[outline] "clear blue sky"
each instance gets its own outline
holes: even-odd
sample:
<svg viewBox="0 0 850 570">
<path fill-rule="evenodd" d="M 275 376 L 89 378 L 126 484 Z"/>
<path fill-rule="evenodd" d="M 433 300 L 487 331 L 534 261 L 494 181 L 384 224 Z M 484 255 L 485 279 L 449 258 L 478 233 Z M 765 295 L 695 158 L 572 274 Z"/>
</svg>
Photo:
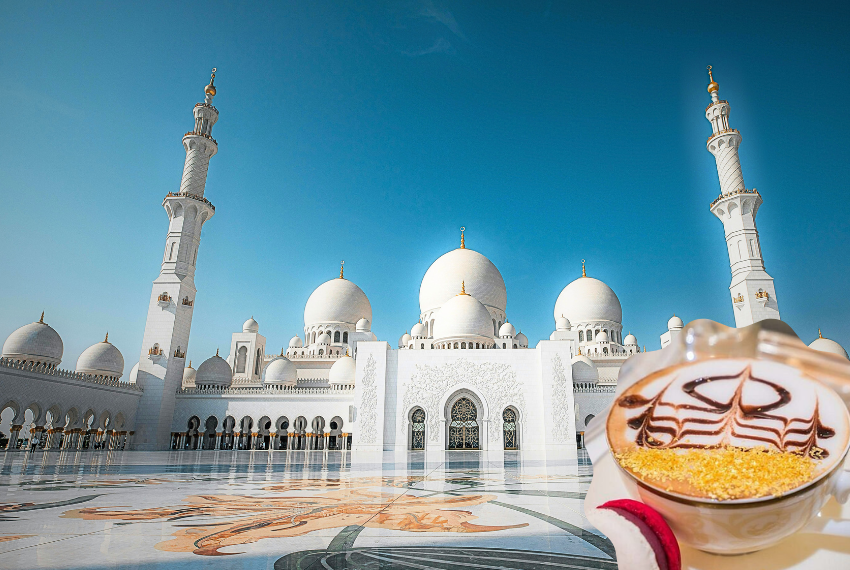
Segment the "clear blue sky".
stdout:
<svg viewBox="0 0 850 570">
<path fill-rule="evenodd" d="M 713 64 L 722 97 L 732 103 L 732 125 L 743 133 L 741 156 L 746 184 L 759 189 L 765 200 L 757 218 L 768 271 L 774 278 L 783 318 L 809 343 L 821 327 L 825 335 L 850 346 L 848 279 L 850 146 L 848 3 L 739 3 L 723 7 L 704 2 L 600 3 L 478 2 L 54 3 L 1 1 L 0 8 L 0 241 L 2 248 L 0 338 L 45 314 L 65 341 L 64 367 L 73 368 L 80 352 L 108 332 L 130 368 L 138 357 L 152 281 L 158 273 L 167 226 L 161 198 L 179 187 L 184 155 L 180 136 L 192 127 L 192 106 L 201 100 L 211 67 L 217 66 L 218 155 L 212 160 L 206 194 L 218 210 L 204 229 L 196 279 L 198 293 L 188 357 L 198 364 L 220 347 L 226 352 L 232 334 L 253 314 L 274 351 L 302 330 L 304 302 L 315 287 L 338 274 L 340 258 L 346 260 L 346 275 L 367 293 L 374 309 L 374 332 L 392 344 L 418 320 L 418 284 L 433 259 L 458 245 L 458 226 L 467 226 L 467 245 L 490 257 L 508 284 L 508 317 L 535 343 L 553 330 L 552 307 L 562 287 L 580 275 L 580 259 L 588 259 L 588 274 L 608 282 L 623 303 L 624 327 L 654 349 L 670 315 L 734 323 L 728 290 L 730 276 L 722 226 L 707 209 L 719 192 L 713 157 L 706 151 L 706 64 Z"/>
</svg>

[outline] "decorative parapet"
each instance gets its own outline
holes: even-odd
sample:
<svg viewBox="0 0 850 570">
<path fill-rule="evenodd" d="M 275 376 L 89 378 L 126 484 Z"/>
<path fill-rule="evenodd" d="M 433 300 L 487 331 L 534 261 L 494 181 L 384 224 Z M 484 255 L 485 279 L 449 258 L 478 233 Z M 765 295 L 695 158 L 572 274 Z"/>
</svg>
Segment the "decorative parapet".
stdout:
<svg viewBox="0 0 850 570">
<path fill-rule="evenodd" d="M 194 306 L 193 305 L 193 300 L 191 300 L 187 297 L 189 296 L 185 296 L 182 301 L 182 305 L 190 307 Z"/>
<path fill-rule="evenodd" d="M 709 104 L 705 109 L 706 113 L 712 106 L 723 104 L 729 105 L 727 100 L 719 100 L 715 102 L 714 101 Z"/>
<path fill-rule="evenodd" d="M 740 134 L 738 130 L 736 129 L 731 128 L 729 129 L 724 129 L 714 133 L 712 135 L 707 138 L 707 143 L 714 138 L 721 135 L 732 134 Z"/>
<path fill-rule="evenodd" d="M 164 353 L 162 349 L 159 346 L 155 345 L 154 346 L 150 348 L 148 354 L 153 357 L 154 356 L 162 356 Z"/>
<path fill-rule="evenodd" d="M 610 393 L 612 394 L 616 392 L 616 385 L 602 385 L 590 383 L 580 383 L 578 384 L 574 384 L 573 389 L 574 393 Z"/>
<path fill-rule="evenodd" d="M 751 189 L 747 189 L 743 188 L 745 189 L 740 189 L 730 192 L 727 194 L 722 194 L 715 199 L 710 205 L 710 209 L 719 202 L 724 199 L 728 198 L 732 196 L 744 194 L 754 194 L 760 197 L 760 195 L 755 188 Z"/>
<path fill-rule="evenodd" d="M 215 144 L 217 145 L 217 141 L 210 135 L 207 134 L 202 132 L 194 131 L 190 131 L 185 134 L 184 137 L 189 136 L 200 136 L 205 138 L 211 141 Z"/>
<path fill-rule="evenodd" d="M 19 361 L 7 358 L 0 358 L 0 368 L 6 368 L 16 370 L 31 372 L 51 377 L 75 380 L 91 384 L 121 388 L 141 393 L 144 390 L 138 385 L 120 381 L 118 378 L 113 377 L 89 375 L 72 371 L 55 368 L 48 365 Z"/>
<path fill-rule="evenodd" d="M 203 203 L 207 205 L 215 212 L 215 208 L 211 202 L 205 198 L 197 195 L 186 192 L 169 192 L 166 197 L 182 197 L 192 199 Z M 198 134 L 196 133 L 187 133 L 190 134 Z"/>
<path fill-rule="evenodd" d="M 219 113 L 217 109 L 217 108 L 212 105 L 205 103 L 198 103 L 194 106 L 197 107 L 206 107 L 211 109 L 217 113 L 218 114 Z"/>
<path fill-rule="evenodd" d="M 210 395 L 274 395 L 278 394 L 297 395 L 322 395 L 353 394 L 355 388 L 354 384 L 340 384 L 321 387 L 315 387 L 272 385 L 265 385 L 261 387 L 206 387 L 182 388 L 177 390 L 177 395 L 195 395 L 199 396 Z"/>
</svg>

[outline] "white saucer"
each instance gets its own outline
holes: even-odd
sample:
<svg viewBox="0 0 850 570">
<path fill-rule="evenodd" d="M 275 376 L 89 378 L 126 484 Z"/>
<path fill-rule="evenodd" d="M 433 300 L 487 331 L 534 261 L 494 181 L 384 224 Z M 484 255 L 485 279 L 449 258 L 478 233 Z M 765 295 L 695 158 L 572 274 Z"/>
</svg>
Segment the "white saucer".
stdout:
<svg viewBox="0 0 850 570">
<path fill-rule="evenodd" d="M 723 556 L 710 554 L 681 545 L 683 570 L 827 570 L 850 569 L 850 538 L 798 533 L 775 546 L 755 553 L 733 556 Z M 602 459 L 593 465 L 593 479 L 585 500 L 585 509 L 594 508 L 610 500 L 625 498 L 640 500 L 633 482 L 627 479 L 616 465 L 610 452 L 606 452 Z M 850 520 L 850 502 L 840 506 L 834 499 L 830 499 L 820 515 L 828 518 Z"/>
</svg>

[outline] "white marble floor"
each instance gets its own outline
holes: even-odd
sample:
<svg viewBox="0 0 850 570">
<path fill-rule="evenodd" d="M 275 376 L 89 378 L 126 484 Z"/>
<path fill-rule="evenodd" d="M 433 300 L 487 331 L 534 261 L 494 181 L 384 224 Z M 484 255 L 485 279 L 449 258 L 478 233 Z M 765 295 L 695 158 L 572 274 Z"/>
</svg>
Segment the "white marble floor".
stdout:
<svg viewBox="0 0 850 570">
<path fill-rule="evenodd" d="M 612 543 L 590 526 L 583 513 L 583 502 L 591 477 L 591 465 L 583 453 L 571 458 L 555 451 L 407 453 L 369 455 L 335 451 L 252 451 L 114 452 L 72 452 L 0 453 L 0 568 L 265 568 L 272 569 L 381 568 L 442 569 L 470 568 L 615 569 Z"/>
</svg>

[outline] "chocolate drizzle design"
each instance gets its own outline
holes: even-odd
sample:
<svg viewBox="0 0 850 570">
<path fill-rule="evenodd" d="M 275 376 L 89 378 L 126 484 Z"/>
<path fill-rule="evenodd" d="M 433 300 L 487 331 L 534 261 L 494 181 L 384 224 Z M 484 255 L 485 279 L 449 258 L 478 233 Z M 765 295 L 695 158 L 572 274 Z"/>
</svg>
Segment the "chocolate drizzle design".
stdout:
<svg viewBox="0 0 850 570">
<path fill-rule="evenodd" d="M 675 404 L 663 400 L 672 383 L 650 399 L 637 394 L 625 395 L 618 400 L 618 406 L 628 409 L 641 409 L 641 414 L 627 420 L 628 427 L 637 431 L 635 442 L 638 446 L 658 449 L 693 448 L 711 449 L 731 445 L 730 437 L 750 441 L 755 445 L 768 445 L 784 452 L 789 452 L 821 460 L 829 456 L 829 452 L 818 445 L 819 441 L 833 437 L 836 430 L 822 424 L 817 401 L 810 418 L 786 417 L 779 411 L 792 400 L 792 393 L 777 384 L 754 376 L 749 366 L 743 372 L 734 375 L 696 378 L 681 385 L 682 392 L 698 403 Z M 776 401 L 756 406 L 743 402 L 743 389 L 747 382 L 761 383 L 776 393 Z M 738 379 L 738 385 L 729 401 L 717 401 L 700 392 L 700 388 L 710 382 L 731 381 Z M 676 411 L 685 410 L 705 413 L 708 417 L 693 417 L 683 418 L 663 413 L 662 406 Z M 717 444 L 703 444 L 686 441 L 689 436 L 717 437 Z"/>
</svg>

